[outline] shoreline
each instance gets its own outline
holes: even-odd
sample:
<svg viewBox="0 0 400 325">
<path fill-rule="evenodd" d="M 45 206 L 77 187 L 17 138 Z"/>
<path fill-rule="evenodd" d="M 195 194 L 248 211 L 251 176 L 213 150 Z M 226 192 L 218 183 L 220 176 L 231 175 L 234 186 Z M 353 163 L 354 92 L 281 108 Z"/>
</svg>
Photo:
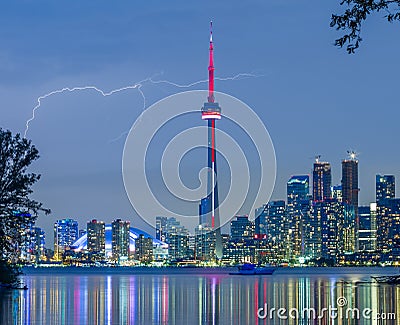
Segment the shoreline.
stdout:
<svg viewBox="0 0 400 325">
<path fill-rule="evenodd" d="M 237 271 L 237 267 L 173 267 L 169 266 L 159 267 L 150 267 L 144 266 L 126 267 L 122 266 L 112 267 L 81 267 L 71 266 L 41 267 L 27 266 L 22 268 L 23 275 L 41 275 L 39 274 L 47 275 L 67 273 L 70 274 L 125 274 L 138 275 L 142 274 L 159 275 L 189 274 L 193 275 L 197 274 L 201 275 L 214 274 L 228 275 L 231 271 Z M 305 275 L 309 274 L 314 275 L 348 275 L 355 274 L 378 275 L 395 275 L 400 273 L 399 267 L 389 266 L 385 267 L 375 266 L 365 266 L 353 267 L 277 267 L 273 275 Z"/>
</svg>

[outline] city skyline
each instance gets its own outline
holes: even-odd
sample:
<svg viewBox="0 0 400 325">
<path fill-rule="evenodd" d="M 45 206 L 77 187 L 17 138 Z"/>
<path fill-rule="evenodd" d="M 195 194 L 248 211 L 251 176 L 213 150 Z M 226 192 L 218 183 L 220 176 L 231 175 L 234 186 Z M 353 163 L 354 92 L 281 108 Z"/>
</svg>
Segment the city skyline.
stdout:
<svg viewBox="0 0 400 325">
<path fill-rule="evenodd" d="M 395 179 L 395 173 L 384 174 L 376 173 L 373 179 L 374 183 L 373 187 L 374 197 L 370 202 L 358 202 L 358 207 L 363 207 L 368 206 L 372 203 L 377 203 L 376 196 L 379 191 L 377 187 L 378 177 L 383 177 L 386 183 L 392 181 L 387 189 L 385 189 L 388 193 L 389 197 L 394 198 L 394 194 L 398 185 L 392 180 Z M 292 179 L 299 177 L 303 177 L 307 176 L 308 180 L 308 185 L 307 190 L 311 198 L 314 194 L 314 186 L 313 169 L 316 165 L 323 166 L 327 165 L 332 166 L 331 162 L 325 161 L 320 161 L 321 157 L 319 155 L 314 158 L 315 162 L 311 166 L 311 173 L 303 173 L 293 174 L 284 184 L 286 185 Z M 103 220 L 107 223 L 111 223 L 112 220 L 120 218 L 125 218 L 132 222 L 133 226 L 141 228 L 148 232 L 154 232 L 157 230 L 140 220 L 135 215 L 128 216 L 101 216 L 96 218 Z M 276 202 L 281 200 L 287 203 L 287 188 L 284 197 L 277 197 L 273 194 L 269 202 L 264 203 L 267 204 L 270 202 Z M 334 189 L 342 186 L 341 181 L 335 183 L 331 181 L 331 185 L 330 188 L 332 197 L 335 197 Z M 355 155 L 350 156 L 349 151 L 347 153 L 347 157 L 341 161 L 342 171 L 343 173 L 343 162 L 350 161 L 353 159 L 357 159 Z M 256 218 L 256 212 L 259 207 L 252 211 L 247 211 L 249 212 L 244 214 Z M 220 228 L 226 233 L 228 228 L 228 223 Z M 45 229 L 47 234 L 47 238 L 50 239 L 52 232 Z M 75 216 L 66 216 L 66 219 L 73 218 L 71 219 L 78 218 Z M 358 187 L 358 192 L 361 193 L 363 189 Z M 332 169 L 329 169 L 330 175 L 331 176 Z M 232 221 L 237 215 L 231 217 Z M 40 222 L 35 224 L 40 227 Z M 320 177 L 320 175 L 316 174 L 316 178 Z M 56 217 L 56 219 L 60 219 L 60 217 Z M 90 219 L 83 221 L 86 222 Z M 389 180 L 385 179 L 389 177 Z M 358 159 L 357 164 L 358 166 Z"/>
<path fill-rule="evenodd" d="M 315 177 L 310 177 L 310 175 L 295 175 L 286 181 L 287 191 L 284 198 L 272 198 L 263 206 L 257 208 L 244 215 L 251 217 L 254 212 L 254 221 L 257 230 L 257 217 L 262 216 L 264 207 L 272 203 L 273 205 L 278 204 L 278 209 L 280 201 L 288 208 L 287 212 L 289 216 L 291 212 L 302 207 L 297 207 L 291 202 L 310 200 L 316 203 L 331 199 L 337 199 L 346 203 L 346 194 L 343 199 L 342 184 L 332 185 L 330 189 L 331 196 L 319 201 L 314 199 L 314 188 L 312 185 L 320 175 L 314 173 Z M 396 199 L 396 187 L 395 176 L 392 174 L 376 174 L 374 187 L 375 191 L 375 200 L 367 203 L 361 203 L 357 205 L 356 212 L 360 206 L 363 208 L 368 207 L 372 204 L 378 204 L 380 200 L 383 201 L 386 199 Z M 67 222 L 72 222 L 74 228 L 72 237 L 74 238 L 73 242 L 82 236 L 77 234 L 84 228 L 78 227 L 77 221 L 73 217 L 57 220 L 54 224 L 54 239 L 59 228 Z M 142 227 L 144 231 L 153 234 L 155 238 L 165 241 L 165 238 L 161 239 L 161 235 L 156 221 L 156 227 Z M 102 223 L 110 223 L 117 221 L 122 217 L 110 216 L 106 219 L 100 218 Z M 229 223 L 220 228 L 223 234 L 230 232 Z M 52 247 L 52 244 L 49 244 L 51 237 L 47 235 L 46 247 Z M 127 216 L 123 218 L 130 223 L 134 218 Z M 230 223 L 237 217 L 242 215 L 235 215 L 230 218 Z M 140 227 L 140 224 L 132 222 L 132 227 Z M 339 196 L 335 193 L 335 189 L 341 191 Z M 87 219 L 82 223 L 85 224 L 93 219 Z M 172 218 L 169 216 L 162 216 L 162 218 Z M 322 162 L 322 165 L 329 164 L 328 162 Z M 321 165 L 316 161 L 315 165 Z M 192 230 L 192 235 L 196 233 Z M 342 160 L 345 162 L 351 160 Z M 156 219 L 160 217 L 153 216 Z M 187 230 L 189 235 L 190 229 Z M 58 249 L 54 249 L 56 253 Z M 52 238 L 51 243 L 54 243 Z M 300 197 L 298 193 L 301 193 Z M 97 219 L 92 220 L 97 221 Z"/>
</svg>

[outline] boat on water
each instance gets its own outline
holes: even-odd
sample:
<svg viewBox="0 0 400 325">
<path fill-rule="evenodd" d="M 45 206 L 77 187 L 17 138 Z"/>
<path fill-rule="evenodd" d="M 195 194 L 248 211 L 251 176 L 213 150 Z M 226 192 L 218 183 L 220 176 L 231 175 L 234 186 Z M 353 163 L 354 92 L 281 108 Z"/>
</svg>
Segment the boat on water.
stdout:
<svg viewBox="0 0 400 325">
<path fill-rule="evenodd" d="M 239 266 L 238 268 L 238 272 L 234 273 L 228 273 L 231 275 L 272 275 L 274 272 L 276 268 L 271 266 L 257 266 L 254 264 L 249 263 L 245 263 L 245 264 Z"/>
</svg>

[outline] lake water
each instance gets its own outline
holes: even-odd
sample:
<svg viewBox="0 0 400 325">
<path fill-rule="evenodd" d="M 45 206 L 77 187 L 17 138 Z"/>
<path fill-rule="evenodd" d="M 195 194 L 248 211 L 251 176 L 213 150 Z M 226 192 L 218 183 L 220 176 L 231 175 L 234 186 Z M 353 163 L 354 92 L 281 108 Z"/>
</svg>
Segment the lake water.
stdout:
<svg viewBox="0 0 400 325">
<path fill-rule="evenodd" d="M 30 290 L 10 290 L 0 289 L 0 324 L 263 324 L 400 324 L 400 286 L 370 283 L 370 275 L 395 274 L 398 270 L 391 268 L 314 268 L 278 269 L 273 276 L 238 276 L 227 274 L 233 270 L 221 269 L 217 270 L 191 269 L 138 269 L 134 270 L 104 269 L 79 269 L 70 268 L 62 270 L 42 269 L 31 270 L 22 278 Z"/>
</svg>

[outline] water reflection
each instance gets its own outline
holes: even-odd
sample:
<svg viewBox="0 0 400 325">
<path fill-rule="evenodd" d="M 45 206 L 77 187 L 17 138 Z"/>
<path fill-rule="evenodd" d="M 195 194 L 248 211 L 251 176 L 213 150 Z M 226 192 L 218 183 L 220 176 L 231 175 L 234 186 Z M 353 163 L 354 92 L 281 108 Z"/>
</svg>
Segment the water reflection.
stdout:
<svg viewBox="0 0 400 325">
<path fill-rule="evenodd" d="M 198 275 L 185 273 L 168 275 L 156 274 L 142 274 L 136 275 L 124 274 L 88 275 L 60 273 L 55 275 L 30 275 L 25 277 L 25 281 L 30 289 L 26 291 L 14 291 L 0 290 L 0 324 L 272 324 L 330 324 L 334 325 L 365 324 L 400 324 L 400 287 L 359 282 L 362 276 L 345 279 L 332 275 L 288 274 L 269 276 L 244 277 L 221 274 Z M 321 320 L 311 314 L 304 318 L 291 319 L 289 315 L 302 316 L 300 311 L 314 309 L 318 315 L 324 308 L 337 307 L 338 300 L 344 298 L 346 304 L 341 309 L 344 317 L 331 318 L 328 311 Z M 359 320 L 356 316 L 346 318 L 345 309 L 360 310 Z M 257 317 L 258 308 L 267 306 L 265 319 Z M 288 319 L 281 319 L 278 315 L 278 308 L 285 308 Z M 373 319 L 376 312 L 387 318 L 396 316 L 396 320 Z M 364 309 L 372 309 L 371 319 L 364 318 L 362 314 Z"/>
</svg>

